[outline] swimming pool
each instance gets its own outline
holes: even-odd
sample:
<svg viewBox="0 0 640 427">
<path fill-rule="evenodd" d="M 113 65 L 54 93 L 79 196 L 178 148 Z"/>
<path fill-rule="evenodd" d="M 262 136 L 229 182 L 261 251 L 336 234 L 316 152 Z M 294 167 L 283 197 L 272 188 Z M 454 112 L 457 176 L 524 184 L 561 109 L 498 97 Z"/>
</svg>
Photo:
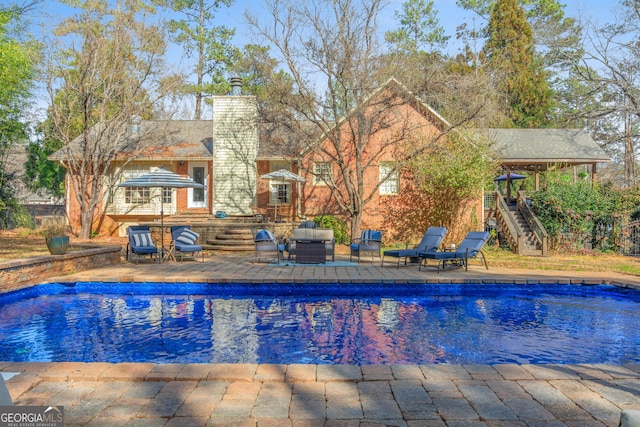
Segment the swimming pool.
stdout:
<svg viewBox="0 0 640 427">
<path fill-rule="evenodd" d="M 524 363 L 640 363 L 640 291 L 605 285 L 588 286 L 570 285 L 336 284 L 264 285 L 246 284 L 75 283 L 42 285 L 0 296 L 0 361 L 82 361 L 183 363 L 430 364 L 434 363 L 471 364 Z"/>
</svg>

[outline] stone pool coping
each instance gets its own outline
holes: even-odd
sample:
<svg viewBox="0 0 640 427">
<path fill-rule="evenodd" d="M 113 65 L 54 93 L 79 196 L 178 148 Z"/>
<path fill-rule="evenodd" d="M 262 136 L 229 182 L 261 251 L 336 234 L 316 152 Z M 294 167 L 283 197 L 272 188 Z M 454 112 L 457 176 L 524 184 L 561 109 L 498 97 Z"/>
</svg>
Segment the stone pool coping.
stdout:
<svg viewBox="0 0 640 427">
<path fill-rule="evenodd" d="M 274 266 L 267 263 L 256 263 L 253 254 L 232 255 L 208 255 L 204 262 L 192 261 L 157 263 L 147 261 L 137 264 L 124 262 L 104 268 L 98 268 L 61 276 L 51 275 L 45 282 L 75 282 L 92 281 L 105 282 L 226 283 L 280 283 L 284 284 L 299 283 L 303 284 L 324 283 L 381 283 L 391 285 L 398 283 L 459 283 L 534 284 L 581 284 L 585 285 L 608 284 L 624 287 L 640 288 L 640 277 L 617 273 L 510 269 L 489 266 L 489 271 L 480 265 L 472 264 L 467 272 L 463 269 L 450 269 L 437 273 L 435 267 L 419 270 L 414 266 L 402 267 L 388 266 L 382 267 L 377 263 L 363 263 L 357 266 L 328 267 L 315 265 L 295 266 Z"/>
</svg>

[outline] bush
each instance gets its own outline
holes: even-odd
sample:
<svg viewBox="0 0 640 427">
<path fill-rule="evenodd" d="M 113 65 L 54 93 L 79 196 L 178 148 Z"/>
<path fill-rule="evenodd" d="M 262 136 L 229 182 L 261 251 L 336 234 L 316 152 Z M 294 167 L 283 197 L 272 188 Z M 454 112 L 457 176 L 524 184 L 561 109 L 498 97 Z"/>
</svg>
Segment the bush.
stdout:
<svg viewBox="0 0 640 427">
<path fill-rule="evenodd" d="M 619 219 L 625 216 L 625 212 L 629 212 L 629 200 L 625 198 L 623 192 L 617 191 L 609 187 L 603 188 L 584 180 L 575 183 L 561 176 L 549 180 L 544 188 L 531 195 L 534 210 L 550 236 L 550 248 L 555 249 L 561 248 L 579 250 L 587 248 L 606 250 L 612 249 L 615 245 L 616 226 L 620 225 Z"/>
<path fill-rule="evenodd" d="M 336 243 L 341 243 L 346 244 L 350 242 L 350 237 L 347 231 L 347 226 L 345 222 L 331 215 L 322 215 L 314 218 L 314 222 L 321 228 L 329 228 L 334 230 L 334 235 Z"/>
</svg>

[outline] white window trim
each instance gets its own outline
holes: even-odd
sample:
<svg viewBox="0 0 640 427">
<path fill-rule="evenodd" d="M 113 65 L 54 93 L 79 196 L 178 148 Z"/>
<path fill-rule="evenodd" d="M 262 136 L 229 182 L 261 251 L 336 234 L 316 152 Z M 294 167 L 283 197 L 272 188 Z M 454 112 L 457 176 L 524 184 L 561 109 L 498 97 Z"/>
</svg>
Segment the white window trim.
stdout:
<svg viewBox="0 0 640 427">
<path fill-rule="evenodd" d="M 269 187 L 269 206 L 276 206 L 291 205 L 292 189 L 292 182 L 283 182 L 280 180 L 270 180 Z M 279 185 L 284 185 L 287 189 L 287 200 L 283 202 L 274 197 L 275 193 L 274 189 Z"/>
<path fill-rule="evenodd" d="M 381 162 L 379 166 L 379 171 L 380 179 L 381 183 L 379 187 L 379 195 L 395 195 L 399 194 L 399 170 L 391 171 L 396 165 L 391 162 Z"/>
<path fill-rule="evenodd" d="M 325 186 L 330 185 L 333 172 L 333 163 L 325 161 L 319 162 L 314 162 L 314 168 L 313 172 L 314 181 L 314 185 Z M 317 174 L 317 166 L 321 164 L 327 165 L 327 169 L 326 173 L 330 179 L 328 180 L 321 179 L 324 174 Z"/>
</svg>

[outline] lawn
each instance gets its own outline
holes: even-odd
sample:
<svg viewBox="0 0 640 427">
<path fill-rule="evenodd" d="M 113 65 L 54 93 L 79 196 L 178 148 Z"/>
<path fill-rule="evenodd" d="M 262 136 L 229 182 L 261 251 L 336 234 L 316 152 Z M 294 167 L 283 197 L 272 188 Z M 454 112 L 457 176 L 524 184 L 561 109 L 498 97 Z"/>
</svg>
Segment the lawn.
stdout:
<svg viewBox="0 0 640 427">
<path fill-rule="evenodd" d="M 0 230 L 0 261 L 32 257 L 45 255 L 49 255 L 49 253 L 43 236 L 36 231 L 27 229 L 19 229 L 15 230 Z M 110 244 L 114 243 L 123 244 L 123 239 L 109 238 L 99 238 L 91 242 L 99 244 L 101 243 Z M 71 237 L 71 243 L 80 241 Z"/>
<path fill-rule="evenodd" d="M 614 253 L 605 253 L 595 252 L 591 254 L 573 254 L 553 253 L 549 256 L 545 257 L 527 257 L 517 255 L 511 251 L 489 247 L 485 251 L 490 266 L 522 269 L 545 270 L 608 272 L 612 272 L 628 274 L 640 276 L 640 258 L 624 256 Z"/>
</svg>

